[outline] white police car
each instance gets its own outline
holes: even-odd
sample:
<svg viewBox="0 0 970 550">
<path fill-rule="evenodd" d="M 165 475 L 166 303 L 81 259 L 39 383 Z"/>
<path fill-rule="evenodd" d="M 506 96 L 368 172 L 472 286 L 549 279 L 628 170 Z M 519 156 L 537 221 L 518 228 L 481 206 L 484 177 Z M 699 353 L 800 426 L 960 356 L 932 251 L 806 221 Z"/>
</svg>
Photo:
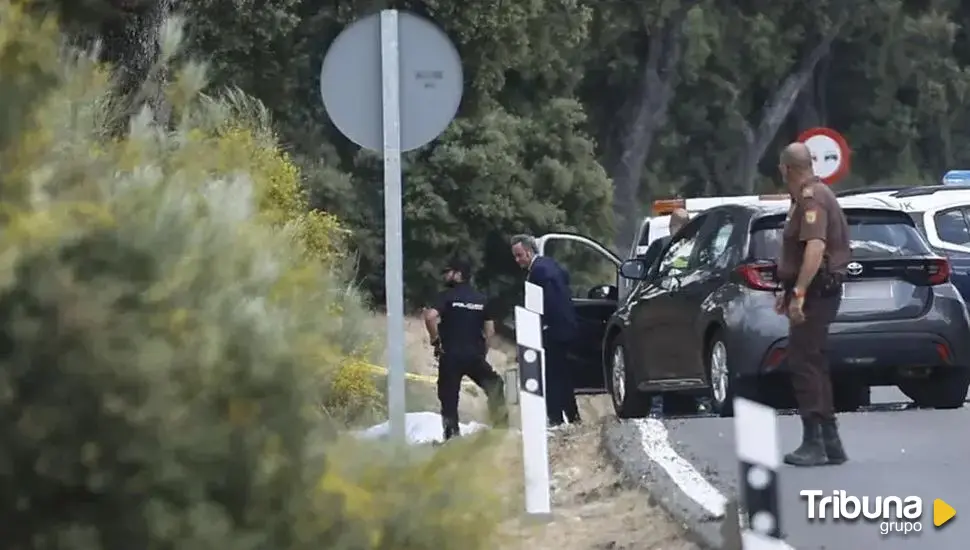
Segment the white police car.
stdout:
<svg viewBox="0 0 970 550">
<path fill-rule="evenodd" d="M 875 198 L 896 207 L 910 215 L 935 252 L 948 258 L 951 265 L 951 280 L 966 301 L 970 304 L 970 185 L 952 183 L 957 179 L 951 177 L 951 183 L 945 185 L 898 188 L 865 188 L 849 190 L 838 193 L 839 197 L 852 196 L 865 196 Z"/>
</svg>

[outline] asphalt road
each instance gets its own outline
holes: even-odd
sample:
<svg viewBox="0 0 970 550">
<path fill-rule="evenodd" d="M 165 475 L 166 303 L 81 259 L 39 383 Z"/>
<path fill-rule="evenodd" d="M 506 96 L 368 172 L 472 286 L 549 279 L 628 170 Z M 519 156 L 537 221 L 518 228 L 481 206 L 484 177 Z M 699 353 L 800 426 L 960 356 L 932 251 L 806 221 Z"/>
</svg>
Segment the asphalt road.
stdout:
<svg viewBox="0 0 970 550">
<path fill-rule="evenodd" d="M 871 548 L 953 550 L 967 548 L 970 537 L 970 476 L 966 469 L 970 453 L 970 405 L 958 410 L 919 410 L 877 405 L 909 401 L 894 388 L 873 388 L 872 401 L 877 410 L 840 415 L 840 426 L 850 460 L 845 465 L 805 469 L 783 466 L 780 474 L 781 494 L 781 523 L 789 546 L 801 550 L 861 550 Z M 654 419 L 617 423 L 607 431 L 607 444 L 627 474 L 647 485 L 648 490 L 684 523 L 703 532 L 702 540 L 719 546 L 718 510 L 723 514 L 724 502 L 736 495 L 738 464 L 735 456 L 733 419 L 694 417 L 658 421 Z M 828 494 L 839 489 L 854 497 L 920 496 L 923 501 L 922 530 L 917 533 L 880 535 L 880 523 L 854 522 L 810 522 L 807 518 L 807 503 L 798 491 L 815 488 Z M 800 422 L 796 416 L 784 415 L 779 420 L 782 453 L 795 448 L 800 442 Z M 939 497 L 955 508 L 958 516 L 938 530 L 933 525 L 933 500 Z M 968 517 L 959 517 L 962 510 Z"/>
</svg>

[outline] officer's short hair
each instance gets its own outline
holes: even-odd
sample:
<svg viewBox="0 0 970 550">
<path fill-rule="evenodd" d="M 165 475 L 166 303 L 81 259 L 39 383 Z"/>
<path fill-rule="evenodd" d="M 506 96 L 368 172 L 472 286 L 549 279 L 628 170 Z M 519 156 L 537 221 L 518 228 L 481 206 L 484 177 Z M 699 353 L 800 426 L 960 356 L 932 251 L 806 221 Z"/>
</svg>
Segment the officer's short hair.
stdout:
<svg viewBox="0 0 970 550">
<path fill-rule="evenodd" d="M 456 257 L 451 259 L 446 265 L 444 271 L 454 271 L 460 274 L 465 282 L 471 278 L 472 268 L 471 263 L 465 259 Z"/>
<path fill-rule="evenodd" d="M 804 143 L 798 142 L 794 142 L 785 147 L 780 154 L 780 164 L 800 170 L 805 170 L 812 167 L 812 159 L 810 150 Z"/>
<path fill-rule="evenodd" d="M 512 237 L 511 242 L 511 246 L 521 245 L 528 250 L 530 250 L 534 253 L 538 253 L 538 246 L 535 239 L 532 235 L 524 234 L 519 234 Z"/>
</svg>

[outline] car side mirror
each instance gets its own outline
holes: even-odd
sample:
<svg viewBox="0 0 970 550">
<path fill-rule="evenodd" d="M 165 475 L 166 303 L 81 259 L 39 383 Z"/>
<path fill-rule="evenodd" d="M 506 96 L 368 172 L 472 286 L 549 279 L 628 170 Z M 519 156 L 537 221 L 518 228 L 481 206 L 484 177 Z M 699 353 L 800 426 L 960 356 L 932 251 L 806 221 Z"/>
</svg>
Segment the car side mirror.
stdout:
<svg viewBox="0 0 970 550">
<path fill-rule="evenodd" d="M 618 291 L 617 287 L 610 285 L 598 285 L 588 290 L 587 299 L 596 300 L 618 300 Z"/>
<path fill-rule="evenodd" d="M 621 275 L 626 278 L 634 280 L 643 280 L 647 278 L 649 266 L 642 259 L 632 259 L 622 263 L 619 270 Z"/>
</svg>

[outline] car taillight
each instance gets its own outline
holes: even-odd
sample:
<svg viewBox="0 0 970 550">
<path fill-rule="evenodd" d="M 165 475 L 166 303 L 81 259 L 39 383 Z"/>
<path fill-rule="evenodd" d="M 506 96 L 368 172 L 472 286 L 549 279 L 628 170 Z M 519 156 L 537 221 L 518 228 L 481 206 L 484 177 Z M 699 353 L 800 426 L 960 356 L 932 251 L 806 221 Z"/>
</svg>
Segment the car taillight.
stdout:
<svg viewBox="0 0 970 550">
<path fill-rule="evenodd" d="M 775 275 L 776 271 L 776 264 L 767 262 L 760 262 L 756 263 L 743 264 L 736 269 L 737 272 L 748 287 L 757 290 L 773 291 L 781 288 L 780 284 L 776 279 Z"/>
<path fill-rule="evenodd" d="M 764 361 L 764 366 L 766 370 L 771 370 L 780 366 L 785 359 L 787 354 L 786 348 L 774 348 L 767 356 Z"/>
<path fill-rule="evenodd" d="M 951 271 L 951 267 L 949 261 L 945 259 L 935 259 L 927 266 L 928 284 L 933 285 L 943 284 L 949 281 Z"/>
<path fill-rule="evenodd" d="M 945 344 L 937 343 L 936 348 L 939 356 L 941 360 L 944 364 L 950 364 L 951 360 L 951 356 L 949 348 Z"/>
</svg>

